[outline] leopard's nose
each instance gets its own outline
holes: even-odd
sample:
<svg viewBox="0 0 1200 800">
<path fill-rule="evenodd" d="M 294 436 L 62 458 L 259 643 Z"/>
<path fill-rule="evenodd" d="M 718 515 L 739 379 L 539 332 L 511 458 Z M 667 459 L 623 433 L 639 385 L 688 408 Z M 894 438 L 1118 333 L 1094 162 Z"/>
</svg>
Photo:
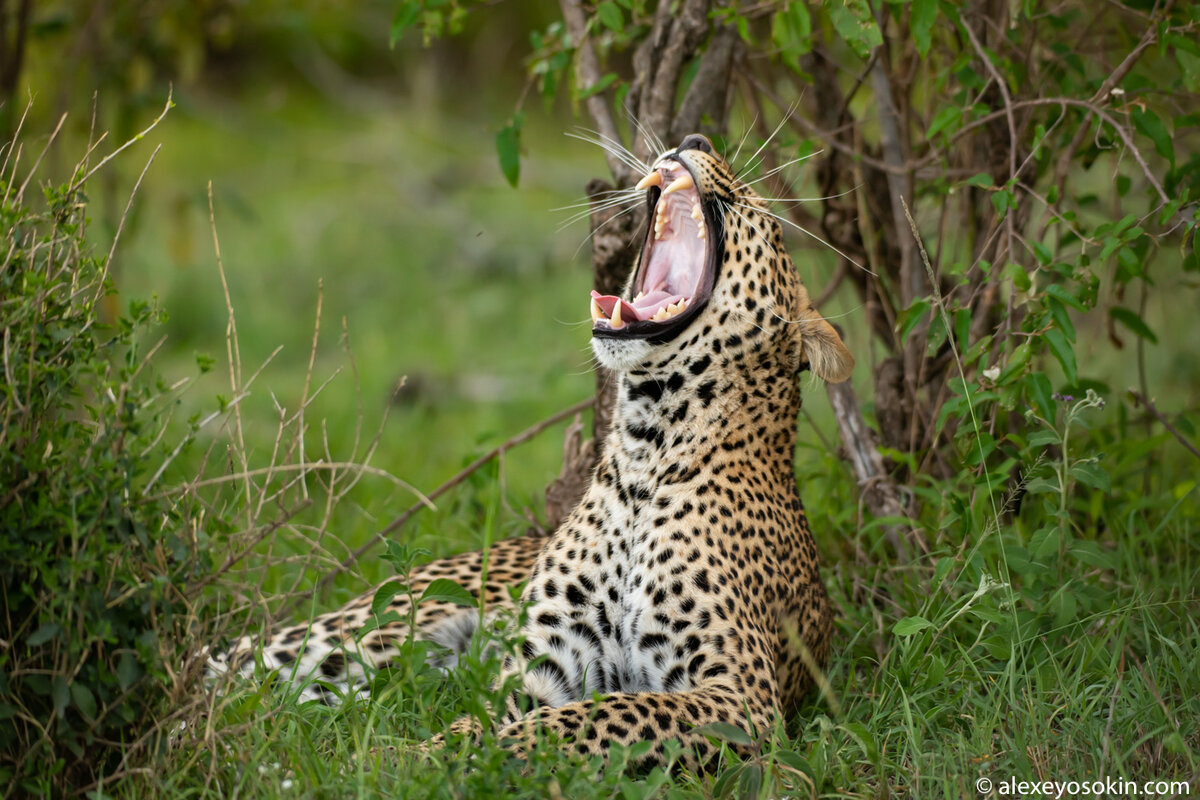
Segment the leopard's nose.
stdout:
<svg viewBox="0 0 1200 800">
<path fill-rule="evenodd" d="M 714 151 L 711 141 L 703 135 L 698 133 L 686 136 L 677 149 L 678 153 L 687 150 L 697 150 L 711 155 Z"/>
</svg>

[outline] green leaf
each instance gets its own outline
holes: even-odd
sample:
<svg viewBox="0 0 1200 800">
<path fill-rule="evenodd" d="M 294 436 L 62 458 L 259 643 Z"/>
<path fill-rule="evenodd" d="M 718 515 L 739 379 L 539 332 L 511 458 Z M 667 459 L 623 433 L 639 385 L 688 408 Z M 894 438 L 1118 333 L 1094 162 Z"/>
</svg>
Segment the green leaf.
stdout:
<svg viewBox="0 0 1200 800">
<path fill-rule="evenodd" d="M 802 756 L 792 750 L 780 750 L 774 754 L 775 759 L 786 768 L 803 775 L 815 782 L 816 774 L 810 763 Z"/>
<path fill-rule="evenodd" d="M 1173 145 L 1170 133 L 1165 125 L 1153 111 L 1134 108 L 1131 113 L 1131 117 L 1137 130 L 1152 140 L 1157 152 L 1174 166 L 1175 160 Z"/>
<path fill-rule="evenodd" d="M 809 11 L 804 2 L 790 2 L 782 5 L 782 9 L 773 15 L 771 25 L 771 39 L 783 62 L 795 72 L 801 72 L 799 58 L 812 50 L 812 23 Z"/>
<path fill-rule="evenodd" d="M 926 135 L 927 139 L 931 139 L 944 130 L 948 129 L 952 126 L 956 126 L 962 115 L 962 109 L 957 106 L 949 106 L 942 109 L 934 116 Z"/>
<path fill-rule="evenodd" d="M 1041 242 L 1032 242 L 1032 248 L 1040 265 L 1044 267 L 1049 266 L 1053 259 L 1053 255 L 1048 246 Z"/>
<path fill-rule="evenodd" d="M 453 604 L 472 608 L 477 607 L 477 602 L 474 596 L 455 581 L 445 578 L 439 578 L 431 582 L 422 593 L 418 601 L 419 604 L 429 600 L 441 602 L 448 602 Z"/>
<path fill-rule="evenodd" d="M 597 15 L 602 23 L 612 31 L 622 31 L 624 27 L 624 22 L 622 13 L 616 3 L 610 1 L 599 3 L 596 10 Z"/>
<path fill-rule="evenodd" d="M 95 718 L 96 712 L 96 702 L 92 693 L 85 684 L 78 682 L 74 682 L 70 684 L 70 693 L 75 706 L 82 713 L 85 718 L 90 720 Z"/>
<path fill-rule="evenodd" d="M 1072 466 L 1068 473 L 1081 483 L 1093 488 L 1108 492 L 1111 488 L 1111 482 L 1107 472 L 1094 461 L 1081 461 Z"/>
<path fill-rule="evenodd" d="M 1042 419 L 1049 422 L 1054 422 L 1054 390 L 1050 385 L 1050 379 L 1045 377 L 1045 373 L 1033 372 L 1025 376 L 1025 396 L 1036 405 L 1038 414 L 1042 415 Z"/>
<path fill-rule="evenodd" d="M 984 188 L 991 188 L 995 185 L 993 177 L 988 173 L 979 173 L 966 180 L 967 185 Z"/>
<path fill-rule="evenodd" d="M 899 620 L 893 627 L 893 633 L 898 636 L 910 636 L 932 626 L 931 621 L 919 616 L 908 616 Z"/>
<path fill-rule="evenodd" d="M 872 763 L 876 761 L 878 754 L 878 748 L 874 738 L 865 724 L 858 722 L 847 722 L 838 726 L 857 740 L 867 757 L 868 762 Z"/>
<path fill-rule="evenodd" d="M 407 29 L 416 23 L 420 15 L 422 5 L 416 0 L 407 0 L 400 5 L 392 22 L 389 43 L 389 47 L 393 48 Z"/>
<path fill-rule="evenodd" d="M 1064 287 L 1058 284 L 1051 284 L 1045 288 L 1046 294 L 1079 311 L 1085 311 L 1086 307 L 1074 294 Z"/>
<path fill-rule="evenodd" d="M 37 647 L 49 641 L 57 636 L 61 629 L 56 623 L 45 623 L 30 635 L 26 641 L 27 647 Z"/>
<path fill-rule="evenodd" d="M 372 599 L 371 610 L 372 615 L 380 615 L 391 604 L 397 595 L 405 593 L 409 590 L 407 586 L 402 580 L 396 579 L 385 581 L 375 592 Z"/>
<path fill-rule="evenodd" d="M 1043 447 L 1047 445 L 1056 445 L 1061 444 L 1062 440 L 1058 432 L 1052 429 L 1043 429 L 1030 434 L 1027 443 L 1028 447 Z"/>
<path fill-rule="evenodd" d="M 509 184 L 516 189 L 518 184 L 520 171 L 519 153 L 521 129 L 523 122 L 523 114 L 517 113 L 512 118 L 508 124 L 499 131 L 496 137 L 496 146 L 501 170 Z"/>
<path fill-rule="evenodd" d="M 1076 332 L 1066 307 L 1060 302 L 1052 297 L 1046 297 L 1046 303 L 1057 327 L 1063 331 L 1069 341 L 1073 343 L 1076 341 Z"/>
<path fill-rule="evenodd" d="M 753 745 L 753 740 L 747 732 L 741 728 L 728 722 L 715 722 L 693 728 L 691 732 L 710 737 L 732 744 L 746 746 Z"/>
<path fill-rule="evenodd" d="M 122 690 L 126 690 L 133 686 L 141 676 L 142 671 L 135 655 L 130 652 L 123 652 L 118 660 L 116 672 L 119 684 Z"/>
<path fill-rule="evenodd" d="M 1136 313 L 1128 309 L 1120 307 L 1114 307 L 1109 310 L 1110 316 L 1136 335 L 1157 345 L 1158 340 L 1156 335 Z"/>
<path fill-rule="evenodd" d="M 998 215 L 1002 217 L 1006 214 L 1009 209 L 1017 207 L 1014 193 L 1010 190 L 1005 189 L 996 192 L 991 195 L 991 201 Z"/>
<path fill-rule="evenodd" d="M 356 629 L 354 633 L 355 641 L 361 641 L 368 634 L 376 630 L 395 623 L 406 623 L 409 621 L 407 617 L 401 615 L 395 611 L 388 611 L 383 614 L 372 616 L 363 625 Z"/>
<path fill-rule="evenodd" d="M 1043 335 L 1049 345 L 1052 353 L 1062 366 L 1068 383 L 1073 384 L 1078 382 L 1077 364 L 1073 348 L 1063 332 L 1057 329 L 1050 329 Z"/>
<path fill-rule="evenodd" d="M 1057 526 L 1047 526 L 1034 533 L 1030 540 L 1029 547 L 1032 558 L 1036 561 L 1043 562 L 1052 556 L 1057 554 L 1062 536 Z"/>
<path fill-rule="evenodd" d="M 51 687 L 52 701 L 56 715 L 61 718 L 65 715 L 65 711 L 70 699 L 70 688 L 66 677 L 60 674 L 53 677 Z"/>
<path fill-rule="evenodd" d="M 923 58 L 928 55 L 931 45 L 931 30 L 936 20 L 938 9 L 938 0 L 913 0 L 911 8 L 909 22 L 911 32 L 919 54 Z"/>
<path fill-rule="evenodd" d="M 577 93 L 576 100 L 582 100 L 604 91 L 618 79 L 617 73 L 607 73 L 601 79 L 584 91 Z"/>
<path fill-rule="evenodd" d="M 749 798 L 755 798 L 759 797 L 762 786 L 762 768 L 760 764 L 754 763 L 744 765 L 738 784 L 739 796 Z"/>
<path fill-rule="evenodd" d="M 925 319 L 931 305 L 931 299 L 927 297 L 915 300 L 910 307 L 902 312 L 898 321 L 899 333 L 902 342 L 906 343 L 909 336 L 918 324 Z"/>
<path fill-rule="evenodd" d="M 829 4 L 826 8 L 837 32 L 855 52 L 861 58 L 867 58 L 871 50 L 882 43 L 882 36 L 867 0 L 841 0 L 841 2 Z"/>
</svg>

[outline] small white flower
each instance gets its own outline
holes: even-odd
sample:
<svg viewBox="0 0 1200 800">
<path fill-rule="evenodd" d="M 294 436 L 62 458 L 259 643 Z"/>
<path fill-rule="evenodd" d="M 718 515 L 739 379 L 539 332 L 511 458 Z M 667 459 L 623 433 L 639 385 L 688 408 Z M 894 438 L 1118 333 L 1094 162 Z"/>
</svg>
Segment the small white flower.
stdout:
<svg viewBox="0 0 1200 800">
<path fill-rule="evenodd" d="M 983 375 L 989 380 L 994 382 L 999 377 L 1001 370 L 999 366 L 995 366 L 983 371 Z"/>
<path fill-rule="evenodd" d="M 281 783 L 281 789 L 286 790 L 290 790 L 294 785 L 292 779 L 284 779 Z"/>
</svg>

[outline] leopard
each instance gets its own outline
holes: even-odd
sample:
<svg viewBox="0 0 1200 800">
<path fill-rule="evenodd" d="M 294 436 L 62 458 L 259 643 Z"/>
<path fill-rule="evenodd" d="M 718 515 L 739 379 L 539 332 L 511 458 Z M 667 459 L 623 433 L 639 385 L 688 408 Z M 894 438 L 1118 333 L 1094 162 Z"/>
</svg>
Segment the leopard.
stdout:
<svg viewBox="0 0 1200 800">
<path fill-rule="evenodd" d="M 797 482 L 794 462 L 803 372 L 830 383 L 848 380 L 855 361 L 836 328 L 816 310 L 785 247 L 782 226 L 766 201 L 700 133 L 659 155 L 632 191 L 646 209 L 645 237 L 623 289 L 617 296 L 590 292 L 591 347 L 597 361 L 616 378 L 614 410 L 589 486 L 553 534 L 499 540 L 487 550 L 433 560 L 406 576 L 411 592 L 395 597 L 387 609 L 397 621 L 372 627 L 374 593 L 367 593 L 333 612 L 274 631 L 261 641 L 247 636 L 213 659 L 213 669 L 253 674 L 256 669 L 278 670 L 312 697 L 366 684 L 371 672 L 390 661 L 408 636 L 438 644 L 438 666 L 451 669 L 483 621 L 479 610 L 447 601 L 412 602 L 433 581 L 447 577 L 469 590 L 480 608 L 522 608 L 518 647 L 501 659 L 497 685 L 518 675 L 498 714 L 499 739 L 520 750 L 548 735 L 583 757 L 606 756 L 614 746 L 648 742 L 641 765 L 665 764 L 671 752 L 684 753 L 684 764 L 701 770 L 719 753 L 713 723 L 727 723 L 750 733 L 766 731 L 796 711 L 830 657 L 834 617 Z M 479 723 L 464 717 L 450 731 L 478 734 Z"/>
</svg>

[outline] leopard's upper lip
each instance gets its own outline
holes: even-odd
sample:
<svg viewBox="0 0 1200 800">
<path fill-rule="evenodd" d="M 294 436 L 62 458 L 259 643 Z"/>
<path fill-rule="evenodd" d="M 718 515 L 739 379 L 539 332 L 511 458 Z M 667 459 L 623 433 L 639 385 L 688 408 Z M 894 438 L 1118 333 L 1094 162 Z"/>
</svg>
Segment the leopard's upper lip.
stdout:
<svg viewBox="0 0 1200 800">
<path fill-rule="evenodd" d="M 707 300 L 712 288 L 714 243 L 711 235 L 716 217 L 701 195 L 689 166 L 677 157 L 665 157 L 637 186 L 646 189 L 651 219 L 630 298 L 590 293 L 594 335 L 606 337 L 630 337 L 666 340 L 683 328 Z"/>
</svg>

